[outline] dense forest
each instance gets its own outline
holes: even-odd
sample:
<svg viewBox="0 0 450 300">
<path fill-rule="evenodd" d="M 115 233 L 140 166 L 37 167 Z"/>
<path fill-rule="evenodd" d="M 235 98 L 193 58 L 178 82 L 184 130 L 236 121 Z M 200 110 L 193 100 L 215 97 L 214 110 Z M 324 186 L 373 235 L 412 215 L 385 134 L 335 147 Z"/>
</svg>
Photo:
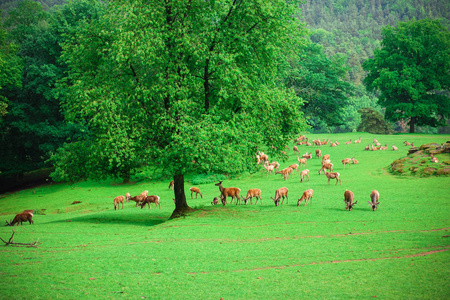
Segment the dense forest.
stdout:
<svg viewBox="0 0 450 300">
<path fill-rule="evenodd" d="M 13 0 L 1 2 L 0 43 L 0 138 L 2 144 L 0 170 L 1 175 L 19 174 L 40 168 L 53 166 L 51 159 L 63 145 L 89 136 L 89 128 L 75 122 L 66 122 L 61 105 L 70 94 L 73 78 L 67 76 L 71 64 L 70 51 L 81 33 L 94 36 L 102 36 L 97 47 L 103 47 L 113 39 L 105 35 L 108 27 L 100 31 L 90 25 L 100 20 L 107 10 L 107 1 L 76 0 L 72 1 L 58 0 Z M 446 28 L 450 28 L 450 2 L 433 0 L 335 0 L 308 0 L 300 2 L 300 34 L 305 38 L 296 44 L 298 54 L 284 58 L 290 67 L 278 63 L 277 85 L 292 89 L 298 97 L 301 111 L 312 132 L 348 132 L 368 127 L 361 126 L 361 116 L 365 120 L 372 117 L 382 122 L 379 133 L 406 132 L 407 128 L 406 120 L 390 123 L 382 119 L 386 109 L 377 104 L 378 93 L 367 91 L 363 81 L 367 74 L 363 67 L 364 62 L 374 56 L 374 50 L 380 48 L 383 27 L 387 25 L 393 26 L 409 20 L 438 19 Z M 214 89 L 217 78 L 211 76 L 206 83 L 208 101 L 219 95 Z M 444 132 L 445 127 L 418 126 L 416 131 L 431 133 Z M 96 66 L 98 60 L 91 63 Z"/>
</svg>

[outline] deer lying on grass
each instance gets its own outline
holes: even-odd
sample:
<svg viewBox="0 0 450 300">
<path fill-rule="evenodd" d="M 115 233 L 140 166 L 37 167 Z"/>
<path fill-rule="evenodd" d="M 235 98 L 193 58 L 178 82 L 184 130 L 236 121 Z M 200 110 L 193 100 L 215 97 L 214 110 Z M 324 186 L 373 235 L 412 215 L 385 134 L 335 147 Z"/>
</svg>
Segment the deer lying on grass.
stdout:
<svg viewBox="0 0 450 300">
<path fill-rule="evenodd" d="M 357 200 L 356 202 L 352 202 L 354 201 L 354 195 L 352 191 L 346 190 L 344 194 L 345 209 L 350 211 L 352 210 L 354 205 L 357 204 Z"/>
<path fill-rule="evenodd" d="M 285 196 L 288 204 L 288 188 L 284 187 L 283 188 L 277 189 L 275 194 L 275 198 L 270 197 L 274 202 L 277 207 L 278 205 L 279 207 L 281 198 L 282 198 L 281 206 L 283 204 Z"/>
<path fill-rule="evenodd" d="M 239 200 L 239 205 L 241 200 L 239 194 L 241 190 L 239 188 L 233 187 L 227 188 L 223 188 L 222 183 L 224 181 L 218 181 L 220 182 L 214 185 L 217 186 L 218 186 L 221 193 L 221 195 L 220 197 L 222 201 L 223 205 L 225 205 L 227 201 L 227 197 L 231 197 L 232 198 L 230 203 L 231 205 L 233 200 L 236 196 L 236 204 L 237 206 Z"/>
<path fill-rule="evenodd" d="M 150 203 L 154 203 L 155 205 L 155 209 L 158 205 L 160 210 L 160 201 L 159 203 L 160 197 L 155 195 L 149 195 L 151 196 L 147 196 L 140 204 L 141 209 L 146 205 L 144 204 L 148 204 L 148 208 L 151 209 Z"/>
<path fill-rule="evenodd" d="M 14 226 L 16 223 L 22 225 L 22 222 L 28 221 L 30 224 L 34 224 L 34 221 L 32 220 L 33 216 L 33 210 L 24 210 L 23 212 L 16 215 L 10 222 L 6 221 L 6 226 Z"/>
<path fill-rule="evenodd" d="M 328 179 L 328 184 L 329 184 L 331 179 L 336 179 L 336 186 L 338 182 L 341 184 L 341 181 L 339 177 L 340 175 L 340 173 L 336 172 L 327 172 L 325 169 L 325 174 Z"/>
<path fill-rule="evenodd" d="M 394 145 L 392 145 L 392 149 L 393 151 L 397 151 L 398 149 L 399 148 Z"/>
<path fill-rule="evenodd" d="M 301 182 L 302 184 L 304 177 L 305 179 L 305 175 L 308 179 L 309 182 L 309 170 L 307 169 L 303 170 L 302 170 L 300 174 L 301 178 Z"/>
<path fill-rule="evenodd" d="M 354 141 L 354 143 L 361 143 L 361 137 L 359 137 L 359 139 Z"/>
<path fill-rule="evenodd" d="M 247 204 L 249 198 L 252 206 L 252 198 L 255 197 L 256 197 L 255 206 L 257 203 L 258 199 L 260 200 L 260 204 L 262 205 L 261 190 L 259 189 L 249 189 L 247 193 L 247 194 L 246 198 L 243 199 L 245 204 Z"/>
<path fill-rule="evenodd" d="M 297 206 L 299 206 L 302 201 L 305 200 L 305 202 L 304 206 L 306 206 L 309 199 L 312 204 L 313 190 L 314 189 L 309 189 L 305 191 L 304 191 L 300 199 L 298 199 Z"/>
<path fill-rule="evenodd" d="M 353 157 L 351 159 L 353 164 L 357 164 L 360 162 L 358 160 Z"/>
<path fill-rule="evenodd" d="M 301 156 L 303 157 L 301 158 L 312 159 L 312 153 L 305 152 L 307 153 Z"/>
<path fill-rule="evenodd" d="M 370 195 L 371 201 L 368 201 L 369 205 L 371 205 L 373 211 L 375 211 L 378 207 L 379 203 L 380 205 L 379 198 L 380 194 L 379 193 L 377 190 L 373 190 Z"/>
<path fill-rule="evenodd" d="M 122 206 L 122 210 L 123 209 L 125 197 L 123 196 L 118 196 L 114 198 L 114 209 L 115 211 L 117 207 L 118 209 L 121 202 Z"/>
<path fill-rule="evenodd" d="M 201 198 L 203 198 L 199 188 L 195 187 L 191 187 L 190 189 L 191 193 L 191 199 L 193 199 L 193 193 L 196 193 L 196 200 L 197 198 L 199 193 L 201 196 Z"/>
</svg>

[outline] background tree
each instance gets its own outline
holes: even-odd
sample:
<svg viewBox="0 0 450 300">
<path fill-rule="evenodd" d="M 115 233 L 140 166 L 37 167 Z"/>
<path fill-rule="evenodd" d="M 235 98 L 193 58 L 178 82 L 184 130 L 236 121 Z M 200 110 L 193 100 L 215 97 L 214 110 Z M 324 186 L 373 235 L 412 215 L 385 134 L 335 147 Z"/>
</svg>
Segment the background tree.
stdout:
<svg viewBox="0 0 450 300">
<path fill-rule="evenodd" d="M 383 115 L 373 107 L 364 107 L 366 108 L 361 108 L 357 111 L 361 114 L 361 121 L 356 131 L 363 132 L 368 132 L 374 134 L 390 134 L 393 132 L 392 127 L 389 123 L 387 123 Z"/>
<path fill-rule="evenodd" d="M 368 73 L 364 81 L 368 90 L 376 90 L 380 92 L 378 103 L 387 110 L 385 116 L 388 120 L 395 121 L 405 119 L 409 120 L 410 132 L 415 132 L 415 125 L 429 125 L 434 127 L 445 124 L 445 120 L 450 116 L 450 100 L 448 91 L 450 83 L 450 31 L 437 20 L 424 19 L 417 21 L 400 22 L 397 27 L 387 26 L 383 28 L 381 49 L 375 51 L 374 58 L 366 61 L 363 66 Z"/>
<path fill-rule="evenodd" d="M 52 12 L 45 12 L 39 3 L 31 1 L 22 1 L 15 10 L 10 11 L 9 16 L 4 25 L 9 30 L 5 39 L 9 45 L 15 45 L 16 52 L 9 51 L 8 58 L 5 62 L 7 67 L 0 70 L 1 97 L 8 100 L 8 111 L 1 126 L 1 138 L 0 156 L 4 159 L 0 160 L 0 169 L 3 175 L 20 175 L 25 172 L 51 166 L 46 160 L 69 138 L 74 138 L 78 133 L 78 126 L 64 122 L 64 118 L 60 111 L 59 98 L 61 94 L 56 89 L 56 81 L 62 77 L 65 70 L 65 64 L 60 60 L 61 48 L 59 44 L 63 41 L 66 35 L 70 36 L 70 27 L 75 25 L 77 18 L 82 18 L 77 7 L 76 3 L 88 3 L 88 1 L 78 1 L 72 2 L 59 11 L 60 7 L 55 7 Z"/>
<path fill-rule="evenodd" d="M 242 1 L 146 1 L 112 2 L 108 5 L 108 13 L 98 21 L 80 30 L 79 35 L 65 46 L 64 58 L 70 65 L 67 90 L 68 96 L 64 105 L 68 120 L 79 123 L 89 129 L 87 138 L 79 142 L 89 144 L 95 155 L 87 156 L 86 175 L 92 177 L 94 168 L 99 166 L 103 174 L 123 176 L 124 172 L 137 166 L 136 162 L 158 164 L 174 178 L 176 206 L 173 217 L 189 210 L 184 192 L 184 174 L 192 172 L 218 172 L 234 174 L 253 169 L 255 164 L 255 153 L 260 149 L 274 155 L 283 148 L 286 140 L 306 127 L 300 109 L 303 102 L 284 86 L 280 74 L 286 73 L 287 57 L 294 57 L 305 33 L 297 19 L 299 3 L 280 1 L 265 3 Z M 55 157 L 60 174 L 65 170 L 64 159 L 59 159 Z"/>
<path fill-rule="evenodd" d="M 347 69 L 344 57 L 336 55 L 330 58 L 325 55 L 322 46 L 313 43 L 309 43 L 299 50 L 301 54 L 300 59 L 291 61 L 291 72 L 287 78 L 287 85 L 293 87 L 297 95 L 305 100 L 303 108 L 311 126 L 316 127 L 321 123 L 325 123 L 328 127 L 342 125 L 345 121 L 344 115 L 349 103 L 349 98 L 353 93 L 355 88 L 353 84 L 347 81 Z"/>
</svg>

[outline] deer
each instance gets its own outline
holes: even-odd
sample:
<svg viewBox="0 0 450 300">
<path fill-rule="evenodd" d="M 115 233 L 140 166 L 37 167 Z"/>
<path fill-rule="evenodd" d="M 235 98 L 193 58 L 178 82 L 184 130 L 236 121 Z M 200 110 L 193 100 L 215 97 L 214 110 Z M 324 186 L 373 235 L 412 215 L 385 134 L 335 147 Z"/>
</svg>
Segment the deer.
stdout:
<svg viewBox="0 0 450 300">
<path fill-rule="evenodd" d="M 126 200 L 127 204 L 131 198 L 131 194 L 127 192 L 125 196 Z"/>
<path fill-rule="evenodd" d="M 27 221 L 31 224 L 29 225 L 34 224 L 34 221 L 32 220 L 33 216 L 33 210 L 24 210 L 23 212 L 16 215 L 10 222 L 6 221 L 6 226 L 14 226 L 16 223 L 22 225 L 23 221 Z"/>
<path fill-rule="evenodd" d="M 282 174 L 284 176 L 284 180 L 287 180 L 292 172 L 292 168 L 288 167 L 280 171 L 276 171 L 276 174 Z"/>
<path fill-rule="evenodd" d="M 323 155 L 322 154 L 320 149 L 316 149 L 315 151 L 317 158 L 319 158 Z"/>
<path fill-rule="evenodd" d="M 267 175 L 268 177 L 269 173 L 273 173 L 273 172 L 275 168 L 275 166 L 270 164 L 270 165 L 266 163 L 265 165 L 264 163 L 264 168 L 266 169 L 267 173 L 266 177 Z"/>
<path fill-rule="evenodd" d="M 348 164 L 350 168 L 351 160 L 351 158 L 346 158 L 342 160 L 343 165 L 343 169 L 345 169 L 345 165 Z"/>
<path fill-rule="evenodd" d="M 353 164 L 357 164 L 360 162 L 358 160 L 353 157 L 351 159 Z"/>
<path fill-rule="evenodd" d="M 305 165 L 306 168 L 307 165 L 307 160 L 306 158 L 302 158 L 300 159 L 297 155 L 297 159 L 298 161 L 300 166 Z"/>
<path fill-rule="evenodd" d="M 114 198 L 114 209 L 115 211 L 117 207 L 118 209 L 121 202 L 122 206 L 122 210 L 123 209 L 125 197 L 123 196 L 118 196 Z"/>
<path fill-rule="evenodd" d="M 350 141 L 345 142 L 345 144 L 351 144 L 352 143 L 352 139 L 348 140 Z"/>
<path fill-rule="evenodd" d="M 145 200 L 145 197 L 141 195 L 136 195 L 138 196 L 131 197 L 130 200 L 132 200 L 136 202 L 136 206 L 135 204 L 136 207 L 142 202 Z"/>
<path fill-rule="evenodd" d="M 344 194 L 345 209 L 350 211 L 352 210 L 354 205 L 357 204 L 357 200 L 356 202 L 352 202 L 354 201 L 354 193 L 349 190 L 346 190 Z"/>
<path fill-rule="evenodd" d="M 219 198 L 218 197 L 214 197 L 213 201 L 211 203 L 212 205 L 216 205 L 219 204 Z"/>
<path fill-rule="evenodd" d="M 293 151 L 298 153 L 299 155 L 300 153 L 300 151 L 299 151 L 297 146 L 293 146 Z"/>
<path fill-rule="evenodd" d="M 374 210 L 378 209 L 378 205 L 380 204 L 379 199 L 380 194 L 379 193 L 377 190 L 373 190 L 370 195 L 370 197 L 371 201 L 368 201 L 369 205 L 371 206 L 373 211 L 376 211 Z"/>
<path fill-rule="evenodd" d="M 298 170 L 299 166 L 298 164 L 293 164 L 288 167 L 291 168 L 293 171 L 294 172 Z"/>
<path fill-rule="evenodd" d="M 193 193 L 196 193 L 196 200 L 197 198 L 199 193 L 201 196 L 201 198 L 203 198 L 199 188 L 195 187 L 191 187 L 189 190 L 191 191 L 191 199 L 193 199 Z"/>
<path fill-rule="evenodd" d="M 260 200 L 260 204 L 262 205 L 261 190 L 259 189 L 249 189 L 247 193 L 247 194 L 246 198 L 243 198 L 245 205 L 247 204 L 249 198 L 252 206 L 252 198 L 255 197 L 256 197 L 255 206 L 257 203 L 258 199 Z"/>
<path fill-rule="evenodd" d="M 144 204 L 148 204 L 148 208 L 151 209 L 150 203 L 155 203 L 155 210 L 158 205 L 160 210 L 160 201 L 159 203 L 160 197 L 155 195 L 149 195 L 151 196 L 147 196 L 140 204 L 141 209 L 146 205 Z"/>
<path fill-rule="evenodd" d="M 262 162 L 268 161 L 269 159 L 267 155 L 262 152 L 258 152 L 258 154 L 256 156 L 257 160 L 257 164 L 260 164 Z"/>
<path fill-rule="evenodd" d="M 301 178 L 301 182 L 302 184 L 304 177 L 305 179 L 305 175 L 308 179 L 309 182 L 309 169 L 304 169 L 306 170 L 302 170 L 300 174 Z"/>
<path fill-rule="evenodd" d="M 322 160 L 322 162 L 326 160 L 330 159 L 330 154 L 325 154 L 327 155 L 323 155 Z"/>
<path fill-rule="evenodd" d="M 231 197 L 232 198 L 230 203 L 231 205 L 233 200 L 236 196 L 236 205 L 238 204 L 238 200 L 240 204 L 240 199 L 241 201 L 239 194 L 241 190 L 239 188 L 233 187 L 227 188 L 223 188 L 222 181 L 219 181 L 219 182 L 214 185 L 217 186 L 218 186 L 221 193 L 221 195 L 220 197 L 224 206 L 225 206 L 227 197 Z"/>
<path fill-rule="evenodd" d="M 397 148 L 393 143 L 392 148 L 393 149 L 391 150 L 396 151 L 398 150 L 398 146 Z"/>
<path fill-rule="evenodd" d="M 322 173 L 320 172 L 325 171 L 325 174 L 327 169 L 331 171 L 333 171 L 333 164 L 328 162 L 323 162 L 321 169 L 318 172 L 320 176 L 321 174 Z"/>
<path fill-rule="evenodd" d="M 311 159 L 312 159 L 312 153 L 310 153 L 306 152 L 303 156 L 302 154 L 302 158 Z"/>
<path fill-rule="evenodd" d="M 276 207 L 280 205 L 279 201 L 280 203 L 281 197 L 282 199 L 281 205 L 283 204 L 285 196 L 288 204 L 288 188 L 284 187 L 283 188 L 277 189 L 275 194 L 275 198 L 270 197 L 274 202 Z"/>
<path fill-rule="evenodd" d="M 336 179 L 336 186 L 338 182 L 341 184 L 341 181 L 339 177 L 340 175 L 340 173 L 336 172 L 327 172 L 325 169 L 325 174 L 328 179 L 328 184 L 329 184 L 331 179 Z"/>
<path fill-rule="evenodd" d="M 359 139 L 354 141 L 354 143 L 361 143 L 361 137 L 359 137 Z"/>
<path fill-rule="evenodd" d="M 313 190 L 314 189 L 309 189 L 305 191 L 304 191 L 300 199 L 298 199 L 297 206 L 299 206 L 302 201 L 305 200 L 305 202 L 304 206 L 306 206 L 309 199 L 312 204 Z"/>
<path fill-rule="evenodd" d="M 169 185 L 168 189 L 171 190 L 173 190 L 174 186 L 174 180 L 172 180 L 169 184 Z"/>
</svg>

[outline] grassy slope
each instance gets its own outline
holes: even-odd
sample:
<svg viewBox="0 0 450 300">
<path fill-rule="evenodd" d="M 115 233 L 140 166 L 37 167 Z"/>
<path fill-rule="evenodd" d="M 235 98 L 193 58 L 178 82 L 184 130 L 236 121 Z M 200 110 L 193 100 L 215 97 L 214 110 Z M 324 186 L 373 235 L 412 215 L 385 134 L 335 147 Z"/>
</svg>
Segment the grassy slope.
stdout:
<svg viewBox="0 0 450 300">
<path fill-rule="evenodd" d="M 362 144 L 343 145 L 346 140 L 358 138 L 357 134 L 316 135 L 309 138 L 331 138 L 342 143 L 337 147 L 322 146 L 323 154 L 330 154 L 336 170 L 341 173 L 342 185 L 327 184 L 325 175 L 318 175 L 319 163 L 317 157 L 308 163 L 311 181 L 301 184 L 298 174 L 285 182 L 280 175 L 267 176 L 262 172 L 224 182 L 224 186 L 239 186 L 243 194 L 250 188 L 261 188 L 264 205 L 211 207 L 212 198 L 219 193 L 213 183 L 200 185 L 204 199 L 188 200 L 189 205 L 201 209 L 189 217 L 167 221 L 173 210 L 172 192 L 167 190 L 168 182 L 143 181 L 132 185 L 115 185 L 109 182 L 82 182 L 71 186 L 63 184 L 37 188 L 7 195 L 0 199 L 0 213 L 5 220 L 24 209 L 33 209 L 45 214 L 34 215 L 35 225 L 24 225 L 16 230 L 15 242 L 41 241 L 39 248 L 1 247 L 0 270 L 1 280 L 0 295 L 6 298 L 25 299 L 29 293 L 35 298 L 124 298 L 128 299 L 151 298 L 225 299 L 288 298 L 366 298 L 370 297 L 442 299 L 449 298 L 449 239 L 445 238 L 450 228 L 449 177 L 418 178 L 393 176 L 384 170 L 393 160 L 405 155 L 407 148 L 401 144 L 406 139 L 418 145 L 430 142 L 446 142 L 450 136 L 412 135 L 381 136 L 362 134 Z M 146 189 L 161 196 L 162 209 L 139 209 L 129 202 L 123 210 L 113 211 L 112 198 L 128 191 L 135 195 Z M 276 208 L 270 199 L 276 189 L 284 186 L 289 188 L 290 204 Z M 366 151 L 362 150 L 375 136 L 381 143 L 396 144 L 400 151 Z M 346 188 L 352 190 L 358 203 L 352 212 L 344 211 L 343 195 Z M 313 205 L 296 207 L 296 201 L 307 188 L 314 189 Z M 372 212 L 367 202 L 372 189 L 379 190 L 381 204 L 378 211 Z M 361 162 L 343 170 L 340 160 L 353 156 Z M 0 227 L 0 236 L 6 240 L 11 234 L 11 227 Z M 281 164 L 284 168 L 297 160 L 292 150 L 289 161 Z M 315 149 L 302 146 L 300 152 Z M 71 205 L 72 201 L 82 201 L 81 205 Z"/>
</svg>

